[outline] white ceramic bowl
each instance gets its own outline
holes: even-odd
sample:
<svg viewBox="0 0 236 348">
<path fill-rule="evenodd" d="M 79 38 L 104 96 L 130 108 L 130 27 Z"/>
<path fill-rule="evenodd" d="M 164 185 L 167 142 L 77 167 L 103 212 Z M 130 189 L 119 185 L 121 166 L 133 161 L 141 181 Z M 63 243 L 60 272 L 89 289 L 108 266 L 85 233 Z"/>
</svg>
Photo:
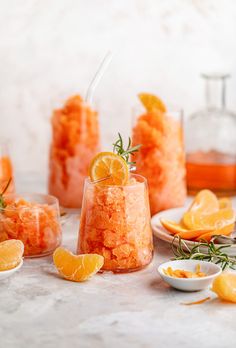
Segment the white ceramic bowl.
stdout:
<svg viewBox="0 0 236 348">
<path fill-rule="evenodd" d="M 23 258 L 20 263 L 14 268 L 9 270 L 1 271 L 0 272 L 0 280 L 6 279 L 7 278 L 11 276 L 12 275 L 22 267 L 23 263 Z"/>
<path fill-rule="evenodd" d="M 214 278 L 221 274 L 222 270 L 219 266 L 211 262 L 202 261 L 194 260 L 178 260 L 166 262 L 162 264 L 158 267 L 158 271 L 163 280 L 170 285 L 175 288 L 179 290 L 186 291 L 197 291 L 202 290 L 208 288 L 211 284 Z M 171 266 L 173 270 L 180 269 L 188 271 L 195 272 L 197 264 L 201 265 L 200 266 L 200 270 L 208 275 L 200 278 L 177 278 L 165 275 L 163 269 L 166 269 Z"/>
</svg>

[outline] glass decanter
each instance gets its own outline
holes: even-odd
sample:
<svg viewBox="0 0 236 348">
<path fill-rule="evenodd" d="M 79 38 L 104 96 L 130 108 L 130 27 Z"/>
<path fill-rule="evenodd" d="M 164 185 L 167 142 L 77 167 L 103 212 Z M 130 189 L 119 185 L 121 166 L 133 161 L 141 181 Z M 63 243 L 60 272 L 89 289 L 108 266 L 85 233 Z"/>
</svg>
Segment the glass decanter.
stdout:
<svg viewBox="0 0 236 348">
<path fill-rule="evenodd" d="M 202 189 L 210 189 L 220 196 L 225 195 L 232 195 L 236 194 L 236 114 L 226 109 L 226 81 L 229 76 L 228 74 L 205 74 L 201 76 L 205 79 L 206 89 L 206 108 L 192 114 L 187 121 L 185 131 L 186 149 L 187 185 L 189 194 L 194 194 Z"/>
</svg>

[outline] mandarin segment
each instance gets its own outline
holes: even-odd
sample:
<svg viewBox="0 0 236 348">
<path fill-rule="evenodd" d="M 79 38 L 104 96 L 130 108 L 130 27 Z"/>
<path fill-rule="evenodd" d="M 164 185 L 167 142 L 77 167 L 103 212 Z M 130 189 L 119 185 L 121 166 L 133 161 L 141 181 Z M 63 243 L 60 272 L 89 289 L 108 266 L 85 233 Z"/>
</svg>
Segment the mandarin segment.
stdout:
<svg viewBox="0 0 236 348">
<path fill-rule="evenodd" d="M 219 298 L 225 301 L 236 303 L 236 274 L 232 273 L 223 273 L 217 277 L 213 282 L 212 287 L 212 291 L 213 291 L 217 294 Z"/>
<path fill-rule="evenodd" d="M 212 191 L 208 190 L 201 190 L 195 197 L 191 205 L 190 206 L 189 211 L 194 212 L 199 211 L 197 212 L 201 212 L 205 214 L 208 214 L 216 212 L 219 210 L 219 202 L 216 196 Z"/>
<path fill-rule="evenodd" d="M 54 251 L 53 258 L 54 263 L 60 275 L 66 279 L 71 281 L 80 282 L 84 281 L 88 279 L 98 272 L 102 267 L 104 263 L 104 257 L 100 255 L 96 254 L 75 255 L 65 248 L 59 247 Z"/>
<path fill-rule="evenodd" d="M 7 240 L 0 243 L 0 271 L 2 271 L 9 270 L 14 268 L 21 262 L 24 251 L 24 245 L 20 240 L 16 240 L 12 239 L 13 240 Z"/>
</svg>

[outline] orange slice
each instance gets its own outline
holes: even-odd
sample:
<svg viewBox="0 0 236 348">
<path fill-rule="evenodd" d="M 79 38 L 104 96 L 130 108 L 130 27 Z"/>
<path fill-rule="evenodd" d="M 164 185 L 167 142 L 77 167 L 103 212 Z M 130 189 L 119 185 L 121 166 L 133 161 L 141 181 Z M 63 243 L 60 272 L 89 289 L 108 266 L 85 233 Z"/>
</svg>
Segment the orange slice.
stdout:
<svg viewBox="0 0 236 348">
<path fill-rule="evenodd" d="M 124 185 L 127 183 L 129 176 L 129 169 L 127 164 L 124 159 L 120 156 L 111 152 L 101 152 L 94 157 L 90 166 L 89 170 L 89 174 L 92 181 L 96 181 L 103 185 Z"/>
<path fill-rule="evenodd" d="M 223 209 L 211 214 L 202 214 L 204 213 L 198 211 L 194 212 L 189 211 L 184 214 L 183 218 L 183 222 L 186 227 L 190 229 L 213 229 L 215 230 L 222 229 L 227 226 L 233 224 L 235 221 L 235 214 L 233 210 L 234 209 Z"/>
<path fill-rule="evenodd" d="M 96 254 L 91 254 L 75 255 L 65 248 L 59 247 L 54 251 L 53 258 L 54 263 L 60 275 L 66 279 L 77 282 L 81 282 L 86 280 L 95 274 L 100 270 L 104 263 L 104 257 L 100 255 Z"/>
<path fill-rule="evenodd" d="M 232 207 L 232 200 L 230 198 L 224 197 L 226 198 L 220 198 L 219 201 L 219 209 L 233 208 Z"/>
<path fill-rule="evenodd" d="M 216 196 L 212 191 L 208 190 L 201 190 L 195 197 L 188 211 L 195 212 L 197 211 L 206 214 L 208 214 L 216 212 L 219 210 L 219 202 Z"/>
<path fill-rule="evenodd" d="M 0 243 L 0 271 L 2 271 L 9 270 L 14 268 L 21 262 L 24 251 L 24 244 L 19 240 L 11 239 Z"/>
<path fill-rule="evenodd" d="M 161 218 L 160 221 L 163 227 L 172 234 L 175 234 L 183 232 L 187 232 L 188 230 L 182 227 L 182 225 L 173 221 L 168 220 Z"/>
<path fill-rule="evenodd" d="M 158 110 L 164 113 L 167 111 L 166 108 L 166 107 L 162 100 L 156 96 L 148 93 L 140 93 L 138 96 L 141 102 L 148 112 L 152 112 L 153 111 Z"/>
<path fill-rule="evenodd" d="M 212 290 L 213 291 L 217 294 L 220 299 L 231 302 L 236 303 L 236 274 L 230 273 L 223 273 L 220 275 L 213 281 Z"/>
</svg>

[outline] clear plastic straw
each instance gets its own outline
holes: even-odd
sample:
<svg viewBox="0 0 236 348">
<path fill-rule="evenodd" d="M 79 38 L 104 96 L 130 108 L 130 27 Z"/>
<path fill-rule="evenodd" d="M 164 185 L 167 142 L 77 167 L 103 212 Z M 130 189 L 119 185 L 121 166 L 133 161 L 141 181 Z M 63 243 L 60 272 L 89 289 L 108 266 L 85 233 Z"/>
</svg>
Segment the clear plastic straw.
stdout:
<svg viewBox="0 0 236 348">
<path fill-rule="evenodd" d="M 111 61 L 112 57 L 112 52 L 110 51 L 108 51 L 101 63 L 92 80 L 89 85 L 86 95 L 85 100 L 89 105 L 90 103 L 91 105 L 94 93 L 94 92 L 97 86 L 106 70 Z"/>
</svg>

